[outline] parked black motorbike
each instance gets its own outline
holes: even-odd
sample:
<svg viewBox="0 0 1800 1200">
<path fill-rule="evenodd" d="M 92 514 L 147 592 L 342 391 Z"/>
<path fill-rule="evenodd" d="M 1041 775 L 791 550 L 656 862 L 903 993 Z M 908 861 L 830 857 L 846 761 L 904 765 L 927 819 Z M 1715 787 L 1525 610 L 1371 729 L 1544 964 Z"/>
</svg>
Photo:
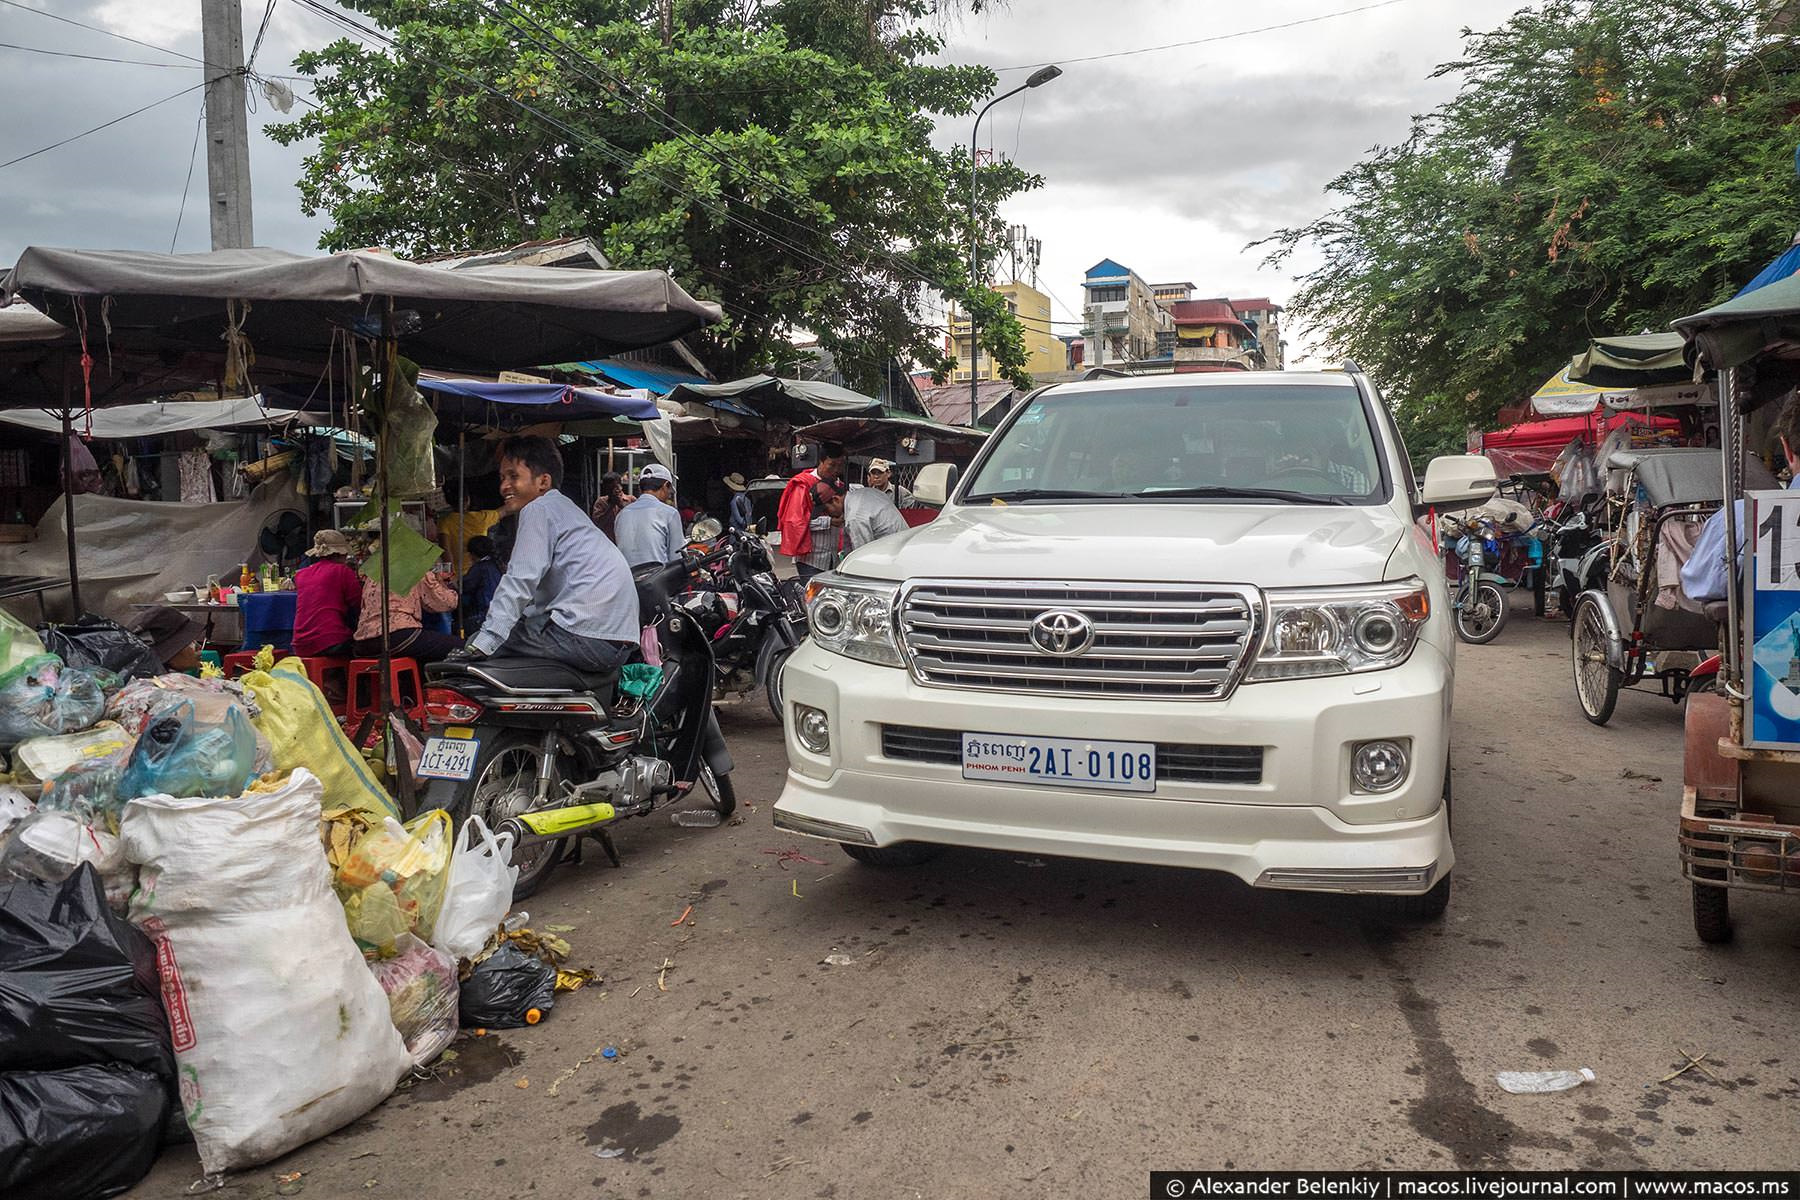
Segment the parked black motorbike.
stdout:
<svg viewBox="0 0 1800 1200">
<path fill-rule="evenodd" d="M 729 550 L 699 587 L 680 597 L 675 605 L 696 620 L 711 640 L 719 693 L 742 694 L 762 686 L 771 711 L 778 721 L 785 720 L 781 689 L 781 669 L 807 633 L 803 588 L 796 579 L 776 580 L 766 544 L 755 534 L 738 531 L 698 528 L 692 532 L 707 535 L 713 547 Z"/>
<path fill-rule="evenodd" d="M 423 807 L 446 809 L 457 823 L 476 813 L 495 831 L 514 834 L 513 862 L 520 870 L 514 898 L 523 898 L 540 887 L 563 857 L 571 839 L 592 834 L 614 856 L 606 830 L 614 820 L 647 814 L 700 788 L 722 821 L 736 806 L 731 759 L 713 711 L 714 663 L 710 637 L 675 601 L 693 573 L 729 558 L 733 548 L 723 546 L 707 555 L 635 571 L 642 623 L 657 625 L 663 662 L 653 690 L 620 686 L 620 670 L 589 674 L 554 660 L 504 657 L 434 664 L 426 669 L 430 731 L 417 772 L 426 785 Z"/>
</svg>

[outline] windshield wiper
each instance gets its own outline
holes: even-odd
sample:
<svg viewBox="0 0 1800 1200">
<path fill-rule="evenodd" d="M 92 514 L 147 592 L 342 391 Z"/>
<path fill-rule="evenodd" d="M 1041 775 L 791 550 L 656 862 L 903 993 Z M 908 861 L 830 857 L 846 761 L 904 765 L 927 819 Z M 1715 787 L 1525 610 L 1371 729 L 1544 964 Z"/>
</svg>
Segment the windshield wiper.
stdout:
<svg viewBox="0 0 1800 1200">
<path fill-rule="evenodd" d="M 1133 494 L 1134 498 L 1145 499 L 1180 498 L 1188 497 L 1266 499 L 1292 503 L 1343 506 L 1351 505 L 1352 501 L 1340 496 L 1314 494 L 1280 489 L 1213 485 L 1198 486 L 1164 489 Z"/>
<path fill-rule="evenodd" d="M 1109 499 L 1124 498 L 1129 493 L 1039 488 L 1027 488 L 992 493 L 974 494 L 966 497 L 965 503 L 989 502 L 997 500 L 1005 503 L 1020 501 L 1062 499 Z"/>
</svg>

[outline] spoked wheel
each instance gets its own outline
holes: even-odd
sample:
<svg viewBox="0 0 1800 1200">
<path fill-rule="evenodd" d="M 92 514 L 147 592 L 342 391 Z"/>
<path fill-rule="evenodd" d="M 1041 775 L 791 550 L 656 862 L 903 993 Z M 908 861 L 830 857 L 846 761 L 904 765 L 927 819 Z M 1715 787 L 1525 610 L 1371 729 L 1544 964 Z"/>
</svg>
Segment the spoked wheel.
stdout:
<svg viewBox="0 0 1800 1200">
<path fill-rule="evenodd" d="M 1590 596 L 1578 600 L 1573 624 L 1572 657 L 1574 682 L 1578 700 L 1587 719 L 1597 725 L 1604 725 L 1613 714 L 1622 682 L 1622 672 L 1611 665 L 1609 659 L 1610 639 L 1607 626 L 1596 599 Z"/>
<path fill-rule="evenodd" d="M 490 828 L 497 828 L 501 822 L 531 810 L 536 801 L 541 748 L 529 741 L 508 739 L 500 742 L 478 772 L 466 811 L 479 815 Z M 513 899 L 524 899 L 537 890 L 553 871 L 563 855 L 567 839 L 528 842 L 514 848 L 512 863 L 520 869 Z"/>
<path fill-rule="evenodd" d="M 1463 593 L 1461 604 L 1455 611 L 1455 625 L 1459 638 L 1473 644 L 1484 644 L 1492 641 L 1504 627 L 1508 613 L 1506 597 L 1500 587 L 1492 581 L 1480 580 Z"/>
</svg>

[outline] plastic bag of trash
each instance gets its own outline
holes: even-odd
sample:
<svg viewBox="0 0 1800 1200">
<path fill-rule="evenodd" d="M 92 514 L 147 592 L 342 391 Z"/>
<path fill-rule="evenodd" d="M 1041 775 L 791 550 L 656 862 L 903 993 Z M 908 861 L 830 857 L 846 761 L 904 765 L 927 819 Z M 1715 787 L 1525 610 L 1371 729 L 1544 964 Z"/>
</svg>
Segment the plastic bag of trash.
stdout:
<svg viewBox="0 0 1800 1200">
<path fill-rule="evenodd" d="M 471 972 L 460 984 L 460 1020 L 464 1028 L 494 1027 L 507 1028 L 533 1024 L 553 1007 L 557 970 L 542 961 L 528 955 L 510 942 L 505 942 L 489 956 L 473 965 Z"/>
<path fill-rule="evenodd" d="M 84 763 L 102 762 L 123 763 L 135 739 L 115 722 L 102 721 L 87 730 L 59 736 L 34 738 L 20 743 L 14 750 L 14 762 L 38 781 L 50 781 L 72 767 Z"/>
<path fill-rule="evenodd" d="M 89 825 L 69 813 L 40 810 L 17 823 L 0 854 L 0 881 L 36 879 L 59 884 L 85 863 L 91 863 L 100 875 L 107 903 L 116 912 L 124 913 L 136 883 L 137 871 L 125 858 L 118 839 L 104 830 Z"/>
<path fill-rule="evenodd" d="M 47 652 L 58 655 L 69 667 L 104 669 L 125 679 L 162 674 L 164 667 L 153 648 L 136 634 L 114 621 L 89 613 L 74 623 L 43 627 L 39 633 Z"/>
<path fill-rule="evenodd" d="M 105 698 L 100 678 L 90 671 L 66 667 L 54 656 L 47 655 L 28 660 L 0 690 L 0 749 L 9 749 L 28 739 L 83 730 L 96 723 L 104 712 Z"/>
<path fill-rule="evenodd" d="M 433 937 L 448 880 L 452 848 L 450 817 L 440 809 L 422 815 L 404 826 L 390 818 L 360 839 L 336 875 L 336 889 L 343 902 L 348 926 L 359 943 L 371 949 L 391 946 L 400 934 L 413 933 L 426 942 Z"/>
<path fill-rule="evenodd" d="M 477 954 L 507 916 L 519 869 L 510 863 L 513 840 L 510 834 L 495 835 L 478 815 L 471 814 L 464 822 L 458 834 L 443 905 L 435 927 L 433 944 L 456 960 Z"/>
<path fill-rule="evenodd" d="M 46 1071 L 0 1072 L 0 1194 L 11 1200 L 96 1200 L 123 1192 L 147 1174 L 159 1150 L 171 1105 L 167 1083 L 148 1072 L 118 1062 Z"/>
<path fill-rule="evenodd" d="M 29 660 L 44 656 L 46 652 L 41 640 L 31 628 L 4 610 L 0 610 L 0 684 L 4 684 L 15 670 L 25 665 Z"/>
<path fill-rule="evenodd" d="M 2 856 L 6 845 L 21 822 L 36 811 L 36 805 L 22 790 L 11 785 L 0 785 L 0 854 Z"/>
<path fill-rule="evenodd" d="M 388 1001 L 345 929 L 318 834 L 321 787 L 311 773 L 299 768 L 282 784 L 255 784 L 242 795 L 224 798 L 142 797 L 126 804 L 121 837 L 127 856 L 143 865 L 143 883 L 134 900 L 132 916 L 157 944 L 162 985 L 180 1071 L 186 1115 L 206 1174 L 250 1168 L 333 1131 L 382 1102 L 412 1062 L 390 1018 Z"/>
<path fill-rule="evenodd" d="M 118 782 L 118 793 L 127 797 L 161 794 L 179 797 L 238 795 L 256 773 L 256 734 L 245 711 L 234 703 L 225 705 L 220 713 L 205 711 L 192 699 L 183 697 L 151 715 L 140 734 Z"/>
<path fill-rule="evenodd" d="M 82 865 L 64 881 L 50 882 L 34 879 L 0 884 L 0 1071 L 47 1070 L 116 1061 L 149 1071 L 173 1086 L 175 1063 L 161 997 L 154 946 L 136 927 L 107 909 L 99 876 L 90 863 Z"/>
<path fill-rule="evenodd" d="M 270 671 L 249 671 L 238 681 L 254 697 L 261 711 L 252 722 L 271 744 L 275 769 L 284 771 L 305 765 L 323 784 L 326 809 L 354 808 L 380 817 L 400 817 L 399 808 L 370 772 L 368 765 L 339 725 L 322 693 L 308 678 L 303 662 L 291 657 L 276 663 Z"/>
<path fill-rule="evenodd" d="M 457 968 L 455 960 L 411 935 L 402 933 L 395 941 L 396 956 L 369 964 L 375 977 L 388 997 L 392 1021 L 404 1040 L 414 1066 L 425 1066 L 452 1043 L 458 1031 L 458 997 Z"/>
</svg>

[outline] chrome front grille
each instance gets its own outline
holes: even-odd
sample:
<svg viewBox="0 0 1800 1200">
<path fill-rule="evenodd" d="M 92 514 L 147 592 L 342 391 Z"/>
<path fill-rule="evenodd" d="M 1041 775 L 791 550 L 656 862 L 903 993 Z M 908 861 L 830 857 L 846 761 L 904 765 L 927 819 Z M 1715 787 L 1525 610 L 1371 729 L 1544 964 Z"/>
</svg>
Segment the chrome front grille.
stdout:
<svg viewBox="0 0 1800 1200">
<path fill-rule="evenodd" d="M 899 611 L 900 637 L 916 680 L 929 685 L 1052 695 L 1212 700 L 1225 696 L 1235 683 L 1256 627 L 1258 609 L 1250 593 L 1234 589 L 1189 585 L 1100 583 L 1067 585 L 958 581 L 914 581 L 902 594 Z M 1036 618 L 1059 610 L 1078 614 L 1091 624 L 1091 644 L 1078 653 L 1056 654 L 1033 642 L 1030 631 Z"/>
</svg>

